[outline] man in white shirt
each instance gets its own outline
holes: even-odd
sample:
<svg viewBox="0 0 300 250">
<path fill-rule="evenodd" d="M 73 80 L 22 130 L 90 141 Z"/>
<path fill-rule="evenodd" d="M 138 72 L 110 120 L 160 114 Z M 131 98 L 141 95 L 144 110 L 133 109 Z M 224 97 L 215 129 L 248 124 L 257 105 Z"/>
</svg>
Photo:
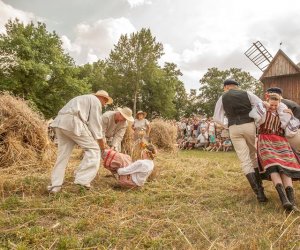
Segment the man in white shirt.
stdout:
<svg viewBox="0 0 300 250">
<path fill-rule="evenodd" d="M 205 128 L 203 128 L 202 127 L 201 132 L 197 138 L 197 144 L 194 146 L 197 148 L 202 148 L 200 147 L 206 148 L 208 144 L 208 133 L 207 133 Z"/>
<path fill-rule="evenodd" d="M 56 118 L 51 124 L 55 131 L 57 137 L 58 145 L 57 159 L 52 171 L 51 180 L 51 185 L 47 187 L 50 192 L 55 193 L 59 192 L 63 183 L 66 168 L 73 149 L 76 144 L 84 150 L 84 157 L 76 171 L 74 183 L 89 188 L 91 182 L 95 177 L 100 165 L 100 149 L 104 151 L 105 144 L 103 138 L 101 123 L 102 107 L 113 102 L 113 101 L 106 91 L 101 90 L 94 94 L 78 96 L 69 101 L 59 112 Z"/>
<path fill-rule="evenodd" d="M 110 148 L 115 150 L 119 152 L 121 151 L 121 143 L 123 139 L 125 133 L 128 126 L 128 122 L 127 121 L 133 122 L 135 120 L 132 116 L 132 110 L 129 108 L 125 107 L 123 108 L 119 108 L 118 107 L 116 111 L 108 111 L 104 113 L 101 119 L 101 125 L 103 134 L 103 138 L 105 139 L 107 144 Z"/>
</svg>

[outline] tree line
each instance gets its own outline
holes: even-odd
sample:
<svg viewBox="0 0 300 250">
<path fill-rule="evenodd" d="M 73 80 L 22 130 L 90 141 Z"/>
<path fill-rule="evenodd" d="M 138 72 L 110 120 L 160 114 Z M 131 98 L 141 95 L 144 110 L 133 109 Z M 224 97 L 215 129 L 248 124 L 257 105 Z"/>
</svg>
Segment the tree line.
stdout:
<svg viewBox="0 0 300 250">
<path fill-rule="evenodd" d="M 55 116 L 60 108 L 69 100 L 78 95 L 94 92 L 100 89 L 105 89 L 114 99 L 114 106 L 127 106 L 133 109 L 134 113 L 141 109 L 152 115 L 160 116 L 171 119 L 177 119 L 182 116 L 189 116 L 193 114 L 204 114 L 211 115 L 216 101 L 223 91 L 222 83 L 227 77 L 232 77 L 241 83 L 243 89 L 251 90 L 260 96 L 262 89 L 262 85 L 248 73 L 236 68 L 222 71 L 216 68 L 210 68 L 204 76 L 199 80 L 199 95 L 194 89 L 187 93 L 184 87 L 184 83 L 180 80 L 181 72 L 176 63 L 166 62 L 163 66 L 159 66 L 159 60 L 164 53 L 163 46 L 152 34 L 150 29 L 143 28 L 139 31 L 121 36 L 107 58 L 90 64 L 76 65 L 74 60 L 64 51 L 61 40 L 55 31 L 49 33 L 45 24 L 40 22 L 36 24 L 32 22 L 26 25 L 17 19 L 7 21 L 5 33 L 0 34 L 0 91 L 8 91 L 29 101 L 47 118 Z"/>
</svg>

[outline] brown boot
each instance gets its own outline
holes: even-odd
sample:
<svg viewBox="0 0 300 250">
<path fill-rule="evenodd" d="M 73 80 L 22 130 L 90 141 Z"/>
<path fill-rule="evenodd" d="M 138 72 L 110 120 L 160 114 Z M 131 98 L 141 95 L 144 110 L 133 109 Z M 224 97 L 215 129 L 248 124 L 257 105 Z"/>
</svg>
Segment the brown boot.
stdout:
<svg viewBox="0 0 300 250">
<path fill-rule="evenodd" d="M 282 184 L 280 183 L 275 186 L 275 187 L 278 193 L 282 204 L 284 208 L 285 209 L 289 211 L 291 211 L 293 209 L 293 205 L 292 204 L 289 200 L 287 196 L 286 192 Z"/>
</svg>

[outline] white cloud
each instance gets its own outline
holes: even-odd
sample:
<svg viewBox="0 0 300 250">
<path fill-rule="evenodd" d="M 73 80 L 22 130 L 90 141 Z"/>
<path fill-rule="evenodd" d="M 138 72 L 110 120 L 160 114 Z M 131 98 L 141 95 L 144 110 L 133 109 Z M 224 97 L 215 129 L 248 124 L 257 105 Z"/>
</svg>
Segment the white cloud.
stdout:
<svg viewBox="0 0 300 250">
<path fill-rule="evenodd" d="M 81 50 L 81 47 L 80 46 L 76 44 L 72 44 L 71 40 L 66 36 L 64 34 L 61 38 L 63 44 L 63 48 L 67 51 L 70 52 L 74 52 L 76 54 L 80 54 Z"/>
<path fill-rule="evenodd" d="M 33 20 L 36 20 L 36 18 L 34 14 L 17 9 L 13 8 L 12 6 L 7 4 L 0 0 L 0 33 L 6 32 L 5 31 L 5 25 L 9 19 L 13 19 L 18 18 L 18 19 L 26 24 Z"/>
<path fill-rule="evenodd" d="M 93 62 L 99 59 L 103 59 L 107 57 L 112 49 L 113 49 L 113 45 L 117 43 L 119 39 L 122 34 L 131 33 L 136 31 L 135 27 L 131 23 L 128 19 L 123 17 L 115 19 L 111 18 L 97 21 L 91 24 L 86 23 L 82 23 L 78 24 L 75 30 L 75 38 L 73 43 L 67 36 L 62 36 L 63 45 L 66 51 L 70 53 L 70 55 L 74 57 L 75 61 L 80 64 L 88 62 Z"/>
<path fill-rule="evenodd" d="M 127 1 L 129 4 L 131 8 L 132 8 L 143 5 L 148 4 L 152 4 L 152 1 L 150 0 L 127 0 Z"/>
</svg>

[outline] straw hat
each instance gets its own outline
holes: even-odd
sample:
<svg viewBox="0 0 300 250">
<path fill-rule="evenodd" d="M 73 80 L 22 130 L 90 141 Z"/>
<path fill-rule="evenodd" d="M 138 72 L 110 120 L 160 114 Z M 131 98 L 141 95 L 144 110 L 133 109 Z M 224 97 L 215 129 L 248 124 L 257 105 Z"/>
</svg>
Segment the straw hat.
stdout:
<svg viewBox="0 0 300 250">
<path fill-rule="evenodd" d="M 107 92 L 103 90 L 100 90 L 98 91 L 93 95 L 103 97 L 107 99 L 107 101 L 108 99 L 107 104 L 111 104 L 113 103 L 113 99 L 109 96 Z"/>
<path fill-rule="evenodd" d="M 117 109 L 122 115 L 125 119 L 131 122 L 134 122 L 134 119 L 132 115 L 132 110 L 130 108 L 126 107 L 122 108 L 117 108 Z"/>
<path fill-rule="evenodd" d="M 136 114 L 136 117 L 137 119 L 139 114 L 143 114 L 145 119 L 146 115 L 147 117 L 147 113 L 140 110 L 140 112 L 139 110 Z"/>
</svg>

